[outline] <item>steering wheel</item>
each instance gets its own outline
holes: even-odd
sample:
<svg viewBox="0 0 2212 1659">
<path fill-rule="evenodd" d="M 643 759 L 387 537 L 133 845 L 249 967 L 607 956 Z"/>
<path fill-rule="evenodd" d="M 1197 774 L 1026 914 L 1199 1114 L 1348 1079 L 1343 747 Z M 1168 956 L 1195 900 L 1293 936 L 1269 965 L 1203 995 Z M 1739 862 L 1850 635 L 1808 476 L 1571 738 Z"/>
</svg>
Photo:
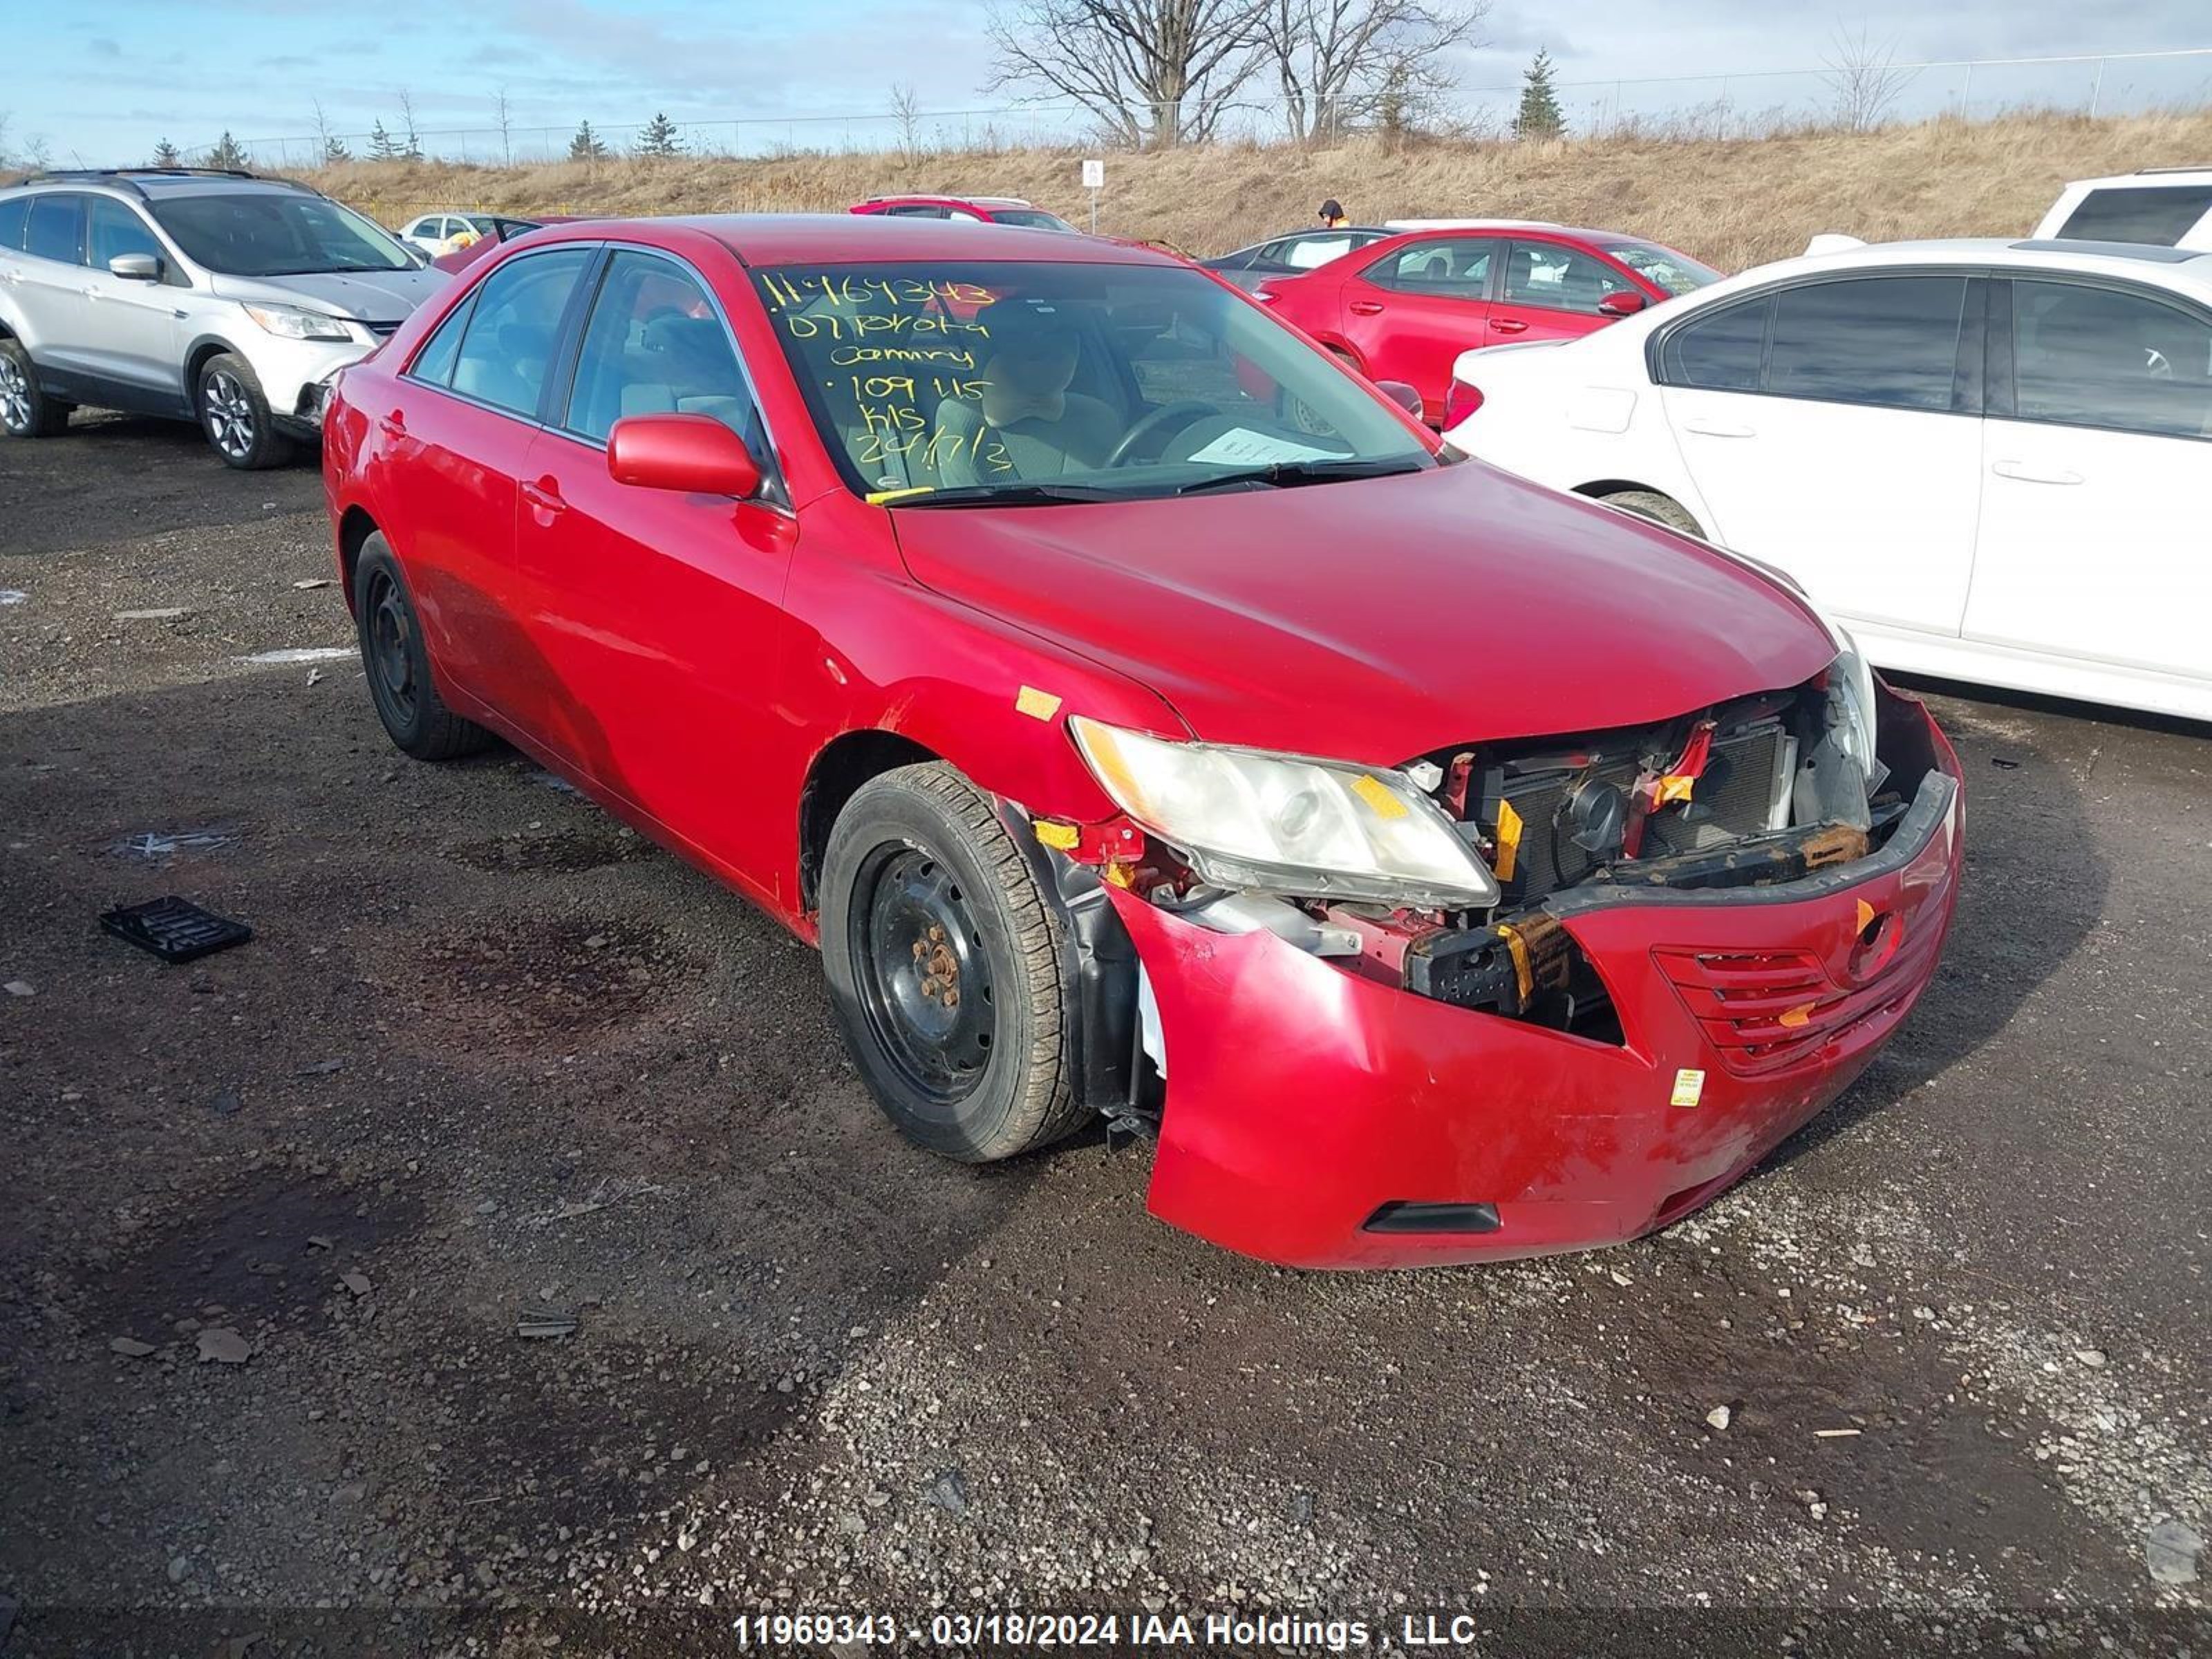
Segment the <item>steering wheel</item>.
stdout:
<svg viewBox="0 0 2212 1659">
<path fill-rule="evenodd" d="M 2174 376 L 2173 366 L 2165 354 L 2154 347 L 2145 346 L 2146 368 L 2150 378 L 2160 380 L 2172 380 Z"/>
<path fill-rule="evenodd" d="M 1103 465 L 1107 469 L 1122 466 L 1140 439 L 1151 434 L 1171 420 L 1181 416 L 1186 422 L 1218 413 L 1213 404 L 1188 399 L 1168 404 L 1139 418 L 1113 447 Z"/>
</svg>

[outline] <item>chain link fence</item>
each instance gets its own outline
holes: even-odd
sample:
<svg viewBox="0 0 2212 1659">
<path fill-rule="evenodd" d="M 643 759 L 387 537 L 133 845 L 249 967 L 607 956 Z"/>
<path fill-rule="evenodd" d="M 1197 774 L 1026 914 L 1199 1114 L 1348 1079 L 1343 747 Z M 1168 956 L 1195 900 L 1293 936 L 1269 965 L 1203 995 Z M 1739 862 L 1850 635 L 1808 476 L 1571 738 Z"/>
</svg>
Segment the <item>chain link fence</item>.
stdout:
<svg viewBox="0 0 2212 1659">
<path fill-rule="evenodd" d="M 2212 47 L 2123 54 L 1905 63 L 1882 59 L 1870 69 L 1880 82 L 1870 109 L 1865 87 L 1846 87 L 1847 72 L 1832 66 L 1698 76 L 1553 82 L 1571 136 L 1646 131 L 1660 136 L 1743 137 L 1827 123 L 1863 125 L 1951 114 L 1975 120 L 2022 108 L 2110 115 L 2212 107 Z M 920 154 L 1040 148 L 1115 147 L 1095 115 L 1077 104 L 1037 102 L 969 109 L 729 118 L 677 122 L 673 140 L 679 154 L 706 158 L 901 152 Z M 513 167 L 583 158 L 579 126 L 526 126 L 418 129 L 413 143 L 424 160 Z M 1519 83 L 1460 86 L 1447 101 L 1424 112 L 1420 125 L 1475 137 L 1510 134 L 1522 86 Z M 257 168 L 292 172 L 323 164 L 333 143 L 352 160 L 375 160 L 374 132 L 232 140 L 244 162 Z M 1230 111 L 1213 136 L 1231 142 L 1268 143 L 1287 137 L 1280 111 L 1255 103 Z M 605 156 L 639 155 L 650 123 L 592 124 L 591 135 Z M 1325 108 L 1316 127 L 1324 143 L 1375 125 L 1369 100 L 1355 107 Z M 206 142 L 183 152 L 187 161 L 205 162 L 218 144 Z M 408 136 L 386 125 L 386 142 L 405 149 Z"/>
</svg>

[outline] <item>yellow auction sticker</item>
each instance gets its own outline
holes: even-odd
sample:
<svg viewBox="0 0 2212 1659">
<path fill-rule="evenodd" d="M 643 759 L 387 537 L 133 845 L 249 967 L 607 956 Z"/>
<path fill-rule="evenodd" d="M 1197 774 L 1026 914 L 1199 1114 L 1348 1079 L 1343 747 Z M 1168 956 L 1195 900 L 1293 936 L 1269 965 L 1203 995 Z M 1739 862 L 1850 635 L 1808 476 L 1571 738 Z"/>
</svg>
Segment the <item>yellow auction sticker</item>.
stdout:
<svg viewBox="0 0 2212 1659">
<path fill-rule="evenodd" d="M 1706 1075 L 1703 1069 L 1684 1069 L 1677 1070 L 1670 1098 L 1670 1104 L 1677 1108 L 1692 1109 L 1699 1105 Z"/>
</svg>

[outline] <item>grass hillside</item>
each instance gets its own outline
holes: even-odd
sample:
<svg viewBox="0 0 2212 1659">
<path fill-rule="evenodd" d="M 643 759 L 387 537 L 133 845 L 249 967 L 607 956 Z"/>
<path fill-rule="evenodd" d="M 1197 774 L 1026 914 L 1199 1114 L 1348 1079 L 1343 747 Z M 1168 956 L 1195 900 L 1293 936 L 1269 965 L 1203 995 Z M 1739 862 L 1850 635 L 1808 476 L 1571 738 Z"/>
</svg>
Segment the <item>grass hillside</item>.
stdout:
<svg viewBox="0 0 2212 1659">
<path fill-rule="evenodd" d="M 1623 136 L 1534 143 L 1421 141 L 1391 150 L 1368 140 L 1328 149 L 1198 147 L 1154 154 L 1109 154 L 1100 229 L 1213 254 L 1307 222 L 1324 196 L 1342 198 L 1354 219 L 1483 215 L 1544 219 L 1628 231 L 1664 240 L 1726 270 L 1798 252 L 1813 233 L 1838 230 L 1875 240 L 1910 236 L 2024 234 L 2067 179 L 2150 166 L 2212 162 L 2212 111 L 2111 119 L 2036 112 L 1973 124 L 1947 118 L 1863 134 L 1818 131 L 1737 139 Z M 317 185 L 392 223 L 427 209 L 460 207 L 599 214 L 837 210 L 871 194 L 914 191 L 1020 194 L 1084 224 L 1088 212 L 1075 150 L 1021 149 L 985 153 L 615 161 L 499 168 L 443 163 L 350 163 L 313 175 Z"/>
</svg>

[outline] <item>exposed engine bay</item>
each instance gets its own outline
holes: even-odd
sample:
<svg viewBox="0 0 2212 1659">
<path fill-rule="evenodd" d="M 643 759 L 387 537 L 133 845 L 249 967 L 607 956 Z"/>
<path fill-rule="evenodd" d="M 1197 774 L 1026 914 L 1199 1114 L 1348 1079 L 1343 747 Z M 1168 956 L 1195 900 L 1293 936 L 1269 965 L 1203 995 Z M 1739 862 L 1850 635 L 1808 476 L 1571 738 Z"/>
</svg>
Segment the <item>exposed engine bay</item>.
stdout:
<svg viewBox="0 0 2212 1659">
<path fill-rule="evenodd" d="M 1621 1038 L 1603 984 L 1574 943 L 1562 917 L 1633 889 L 1720 890 L 1771 886 L 1858 862 L 1888 840 L 1934 760 L 1909 720 L 1881 720 L 1879 707 L 1853 708 L 1852 696 L 1893 706 L 1869 680 L 1855 690 L 1835 670 L 1797 689 L 1748 696 L 1649 726 L 1456 748 L 1422 756 L 1400 769 L 1437 802 L 1497 878 L 1499 901 L 1487 908 L 1401 908 L 1206 884 L 1156 841 L 1125 882 L 1185 919 L 1228 934 L 1267 930 L 1348 970 L 1433 999 L 1610 1042 Z M 1853 742 L 1848 726 L 1856 718 L 1881 740 Z"/>
</svg>

